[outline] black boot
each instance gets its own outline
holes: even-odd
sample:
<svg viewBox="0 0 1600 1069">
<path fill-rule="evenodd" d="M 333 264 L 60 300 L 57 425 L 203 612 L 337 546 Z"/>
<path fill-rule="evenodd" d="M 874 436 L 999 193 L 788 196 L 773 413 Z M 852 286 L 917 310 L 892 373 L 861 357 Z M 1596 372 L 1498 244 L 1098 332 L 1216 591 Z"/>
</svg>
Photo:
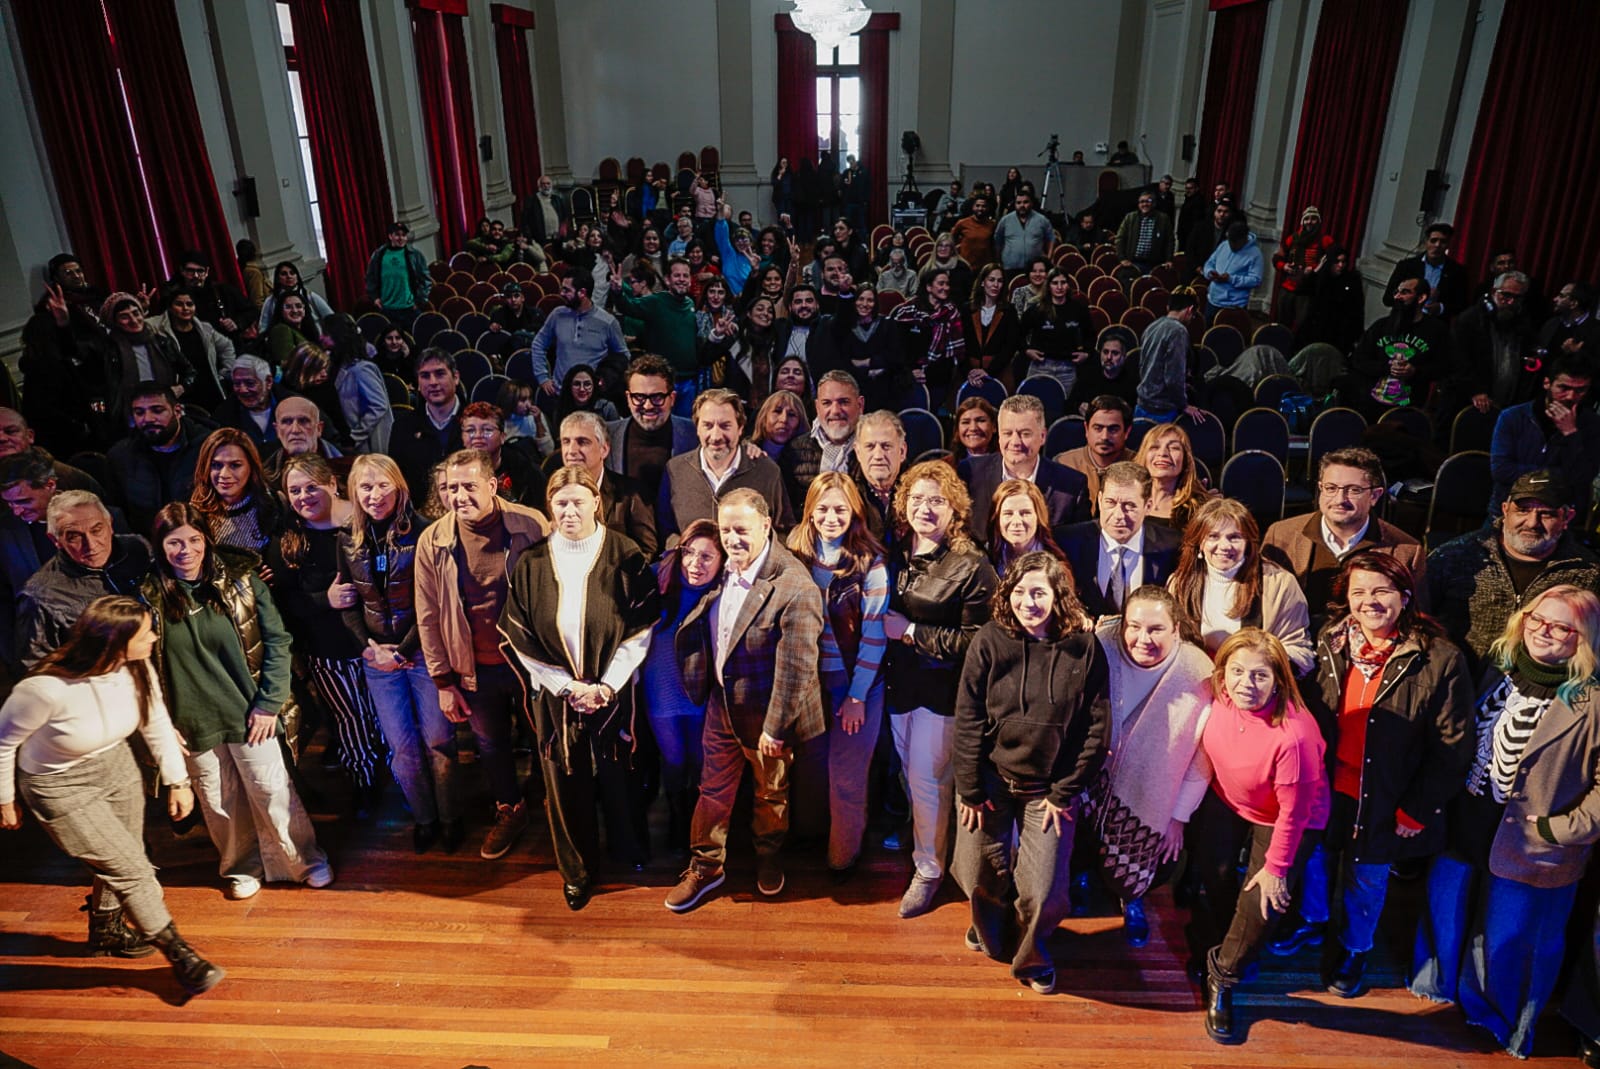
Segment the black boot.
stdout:
<svg viewBox="0 0 1600 1069">
<path fill-rule="evenodd" d="M 149 939 L 139 934 L 125 923 L 123 911 L 120 907 L 109 911 L 98 911 L 93 908 L 93 894 L 86 898 L 83 909 L 88 915 L 88 943 L 90 954 L 95 957 L 114 956 L 125 958 L 136 958 L 148 956 L 155 951 Z"/>
<path fill-rule="evenodd" d="M 169 923 L 167 927 L 153 937 L 153 941 L 163 952 L 171 964 L 176 978 L 188 997 L 193 997 L 202 994 L 216 986 L 225 976 L 224 970 L 206 961 L 179 935 L 174 924 Z"/>
<path fill-rule="evenodd" d="M 1355 998 L 1365 993 L 1367 989 L 1364 974 L 1368 953 L 1350 951 L 1346 949 L 1329 977 L 1327 988 L 1330 992 L 1345 998 Z"/>
<path fill-rule="evenodd" d="M 1209 1037 L 1219 1044 L 1233 1044 L 1236 1040 L 1235 1024 L 1231 986 L 1220 985 L 1209 972 L 1204 983 L 1205 1017 L 1205 1027 Z"/>
</svg>

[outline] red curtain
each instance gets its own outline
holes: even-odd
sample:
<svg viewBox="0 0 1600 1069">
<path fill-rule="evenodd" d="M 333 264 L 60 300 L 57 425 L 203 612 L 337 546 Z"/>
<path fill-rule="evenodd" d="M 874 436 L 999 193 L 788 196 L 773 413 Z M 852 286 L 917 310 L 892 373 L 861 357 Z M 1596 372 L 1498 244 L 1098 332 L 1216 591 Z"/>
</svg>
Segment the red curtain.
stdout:
<svg viewBox="0 0 1600 1069">
<path fill-rule="evenodd" d="M 47 3 L 22 3 L 9 6 L 17 28 L 41 129 L 73 250 L 95 284 L 129 291 L 164 280 L 167 268 L 148 208 L 127 116 L 123 107 L 111 48 L 99 0 L 53 0 Z"/>
<path fill-rule="evenodd" d="M 788 15 L 777 15 L 775 19 L 777 35 L 778 154 L 789 158 L 792 174 L 803 157 L 815 161 L 818 155 L 815 43 L 809 35 L 794 28 Z"/>
<path fill-rule="evenodd" d="M 1342 0 L 1323 4 L 1308 76 L 1283 227 L 1286 232 L 1294 229 L 1305 206 L 1317 205 L 1328 231 L 1355 252 L 1364 238 L 1375 175 L 1408 7 L 1406 0 Z"/>
<path fill-rule="evenodd" d="M 497 4 L 492 9 L 496 19 L 495 36 L 506 137 L 506 147 L 510 180 L 519 205 L 534 194 L 542 167 L 528 49 L 527 31 L 533 24 L 532 12 Z"/>
<path fill-rule="evenodd" d="M 477 163 L 477 150 L 470 81 L 462 18 L 416 7 L 412 13 L 419 86 L 429 149 L 430 171 L 439 226 L 439 245 L 445 255 L 461 251 L 483 213 L 483 199 Z"/>
<path fill-rule="evenodd" d="M 299 77 L 318 192 L 327 262 L 326 282 L 333 307 L 351 309 L 364 297 L 364 268 L 373 248 L 384 240 L 384 231 L 393 212 L 359 6 L 340 0 L 289 0 L 298 57 Z"/>
<path fill-rule="evenodd" d="M 1498 34 L 1455 215 L 1457 252 L 1475 279 L 1484 276 L 1492 248 L 1503 243 L 1515 247 L 1520 265 L 1544 281 L 1551 293 L 1572 280 L 1600 278 L 1600 218 L 1589 199 L 1600 178 L 1600 80 L 1584 58 L 1600 53 L 1600 10 L 1589 0 L 1544 0 L 1538 4 L 1507 3 Z"/>
<path fill-rule="evenodd" d="M 860 32 L 861 105 L 862 109 L 861 162 L 870 185 L 866 223 L 870 227 L 889 218 L 887 200 L 887 175 L 889 160 L 888 135 L 888 96 L 889 30 L 896 26 L 879 29 L 876 24 L 884 20 L 886 16 L 874 16 L 867 29 Z"/>
<path fill-rule="evenodd" d="M 1248 158 L 1268 6 L 1266 0 L 1236 3 L 1219 10 L 1213 1 L 1213 25 L 1202 114 L 1198 175 L 1206 192 L 1219 180 L 1237 192 L 1241 187 Z"/>
</svg>

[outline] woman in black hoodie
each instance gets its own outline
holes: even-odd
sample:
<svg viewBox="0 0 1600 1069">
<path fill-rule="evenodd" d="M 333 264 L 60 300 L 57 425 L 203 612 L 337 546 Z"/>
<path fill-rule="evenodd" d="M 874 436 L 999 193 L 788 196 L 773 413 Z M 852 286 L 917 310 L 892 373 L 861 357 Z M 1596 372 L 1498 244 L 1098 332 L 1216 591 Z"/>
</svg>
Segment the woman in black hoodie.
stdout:
<svg viewBox="0 0 1600 1069">
<path fill-rule="evenodd" d="M 956 697 L 954 767 L 959 825 L 953 873 L 971 900 L 972 923 L 965 937 L 967 948 L 1010 963 L 1013 976 L 1042 995 L 1055 991 L 1055 967 L 1046 942 L 1070 909 L 1070 864 L 1076 812 L 1107 757 L 1110 714 L 1108 671 L 1063 563 L 1045 551 L 1022 554 L 1008 569 L 991 601 L 992 619 L 978 630 L 969 647 Z M 1012 835 L 1017 842 L 1014 864 L 1010 859 Z"/>
</svg>

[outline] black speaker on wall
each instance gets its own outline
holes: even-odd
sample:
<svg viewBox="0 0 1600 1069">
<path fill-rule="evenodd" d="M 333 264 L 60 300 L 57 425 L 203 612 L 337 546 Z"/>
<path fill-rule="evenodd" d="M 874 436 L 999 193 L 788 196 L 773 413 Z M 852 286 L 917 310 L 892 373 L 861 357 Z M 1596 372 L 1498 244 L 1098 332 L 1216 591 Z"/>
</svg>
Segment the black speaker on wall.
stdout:
<svg viewBox="0 0 1600 1069">
<path fill-rule="evenodd" d="M 493 159 L 492 139 L 490 135 L 482 135 L 479 142 L 481 158 L 485 163 Z"/>
<path fill-rule="evenodd" d="M 1437 168 L 1426 171 L 1419 211 L 1436 218 L 1441 210 L 1443 193 L 1451 187 L 1444 179 L 1443 172 Z"/>
<path fill-rule="evenodd" d="M 260 207 L 255 178 L 251 176 L 241 176 L 235 183 L 233 192 L 240 202 L 241 212 L 245 218 L 258 218 L 260 214 Z"/>
<path fill-rule="evenodd" d="M 1192 134 L 1184 134 L 1182 138 L 1181 157 L 1185 162 L 1192 162 L 1194 158 L 1196 143 L 1196 137 Z"/>
</svg>

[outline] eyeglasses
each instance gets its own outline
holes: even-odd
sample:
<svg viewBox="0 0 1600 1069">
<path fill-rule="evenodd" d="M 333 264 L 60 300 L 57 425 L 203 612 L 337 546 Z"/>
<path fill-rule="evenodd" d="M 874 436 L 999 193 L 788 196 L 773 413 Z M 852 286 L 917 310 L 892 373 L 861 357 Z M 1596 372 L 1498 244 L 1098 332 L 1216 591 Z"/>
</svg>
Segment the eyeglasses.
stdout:
<svg viewBox="0 0 1600 1069">
<path fill-rule="evenodd" d="M 663 406 L 671 395 L 669 392 L 639 393 L 630 391 L 627 396 L 631 401 L 643 407 L 658 407 Z"/>
<path fill-rule="evenodd" d="M 926 507 L 935 510 L 942 510 L 950 505 L 949 500 L 943 497 L 936 496 L 912 495 L 907 498 L 907 503 L 910 508 L 915 509 Z"/>
<path fill-rule="evenodd" d="M 1337 498 L 1354 498 L 1380 488 L 1366 485 L 1343 485 L 1328 483 L 1323 483 L 1318 485 L 1320 492 L 1326 496 Z"/>
<path fill-rule="evenodd" d="M 1551 620 L 1531 611 L 1524 615 L 1525 626 L 1534 631 L 1543 631 L 1556 641 L 1564 641 L 1576 633 L 1578 629 L 1570 625 Z"/>
</svg>

